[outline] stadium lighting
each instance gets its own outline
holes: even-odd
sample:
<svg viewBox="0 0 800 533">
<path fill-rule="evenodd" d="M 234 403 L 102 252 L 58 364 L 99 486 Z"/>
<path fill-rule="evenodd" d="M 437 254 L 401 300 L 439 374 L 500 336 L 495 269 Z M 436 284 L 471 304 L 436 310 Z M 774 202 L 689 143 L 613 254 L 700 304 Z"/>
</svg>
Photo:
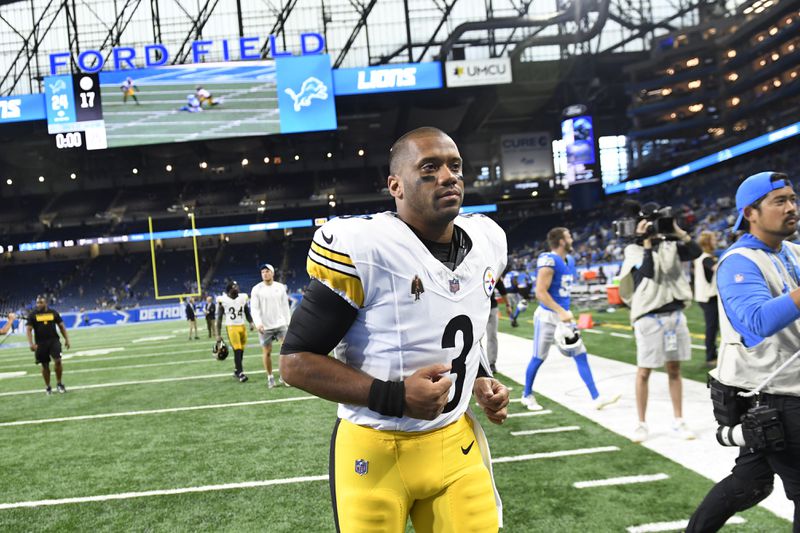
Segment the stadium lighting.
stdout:
<svg viewBox="0 0 800 533">
<path fill-rule="evenodd" d="M 39 176 L 38 179 L 39 182 L 41 183 L 45 181 L 45 180 L 44 176 Z"/>
<path fill-rule="evenodd" d="M 734 82 L 735 81 L 739 78 L 738 74 L 734 72 L 731 72 L 727 77 L 728 81 Z"/>
<path fill-rule="evenodd" d="M 206 161 L 202 161 L 199 163 L 199 167 L 202 169 L 206 169 L 208 166 L 207 162 Z"/>
<path fill-rule="evenodd" d="M 328 198 L 329 202 L 330 200 L 334 200 L 335 196 L 334 194 L 328 194 Z"/>
<path fill-rule="evenodd" d="M 690 59 L 686 61 L 686 66 L 689 67 L 693 67 L 697 66 L 701 63 L 700 62 L 699 58 L 695 57 Z"/>
<path fill-rule="evenodd" d="M 365 150 L 360 148 L 357 153 L 359 157 L 363 157 L 365 154 Z"/>
<path fill-rule="evenodd" d="M 703 109 L 703 105 L 702 103 L 699 103 L 688 106 L 688 110 L 691 112 L 696 113 L 702 110 Z"/>
<path fill-rule="evenodd" d="M 702 84 L 701 80 L 693 80 L 688 83 L 688 88 L 691 89 L 695 89 L 700 88 Z"/>
<path fill-rule="evenodd" d="M 661 95 L 665 97 L 670 95 L 672 93 L 672 89 L 668 88 L 664 88 L 661 92 Z"/>
<path fill-rule="evenodd" d="M 249 160 L 247 158 L 243 158 L 241 161 L 241 165 L 243 166 L 247 166 L 249 164 Z"/>
<path fill-rule="evenodd" d="M 535 191 L 531 192 L 531 197 L 537 197 L 538 195 L 538 191 Z"/>
<path fill-rule="evenodd" d="M 332 200 L 328 202 L 328 205 L 332 208 L 336 206 L 336 201 L 334 200 Z"/>
<path fill-rule="evenodd" d="M 326 157 L 330 159 L 331 157 L 332 159 L 332 154 L 331 152 L 327 152 Z"/>
<path fill-rule="evenodd" d="M 798 72 L 796 71 L 792 71 L 790 75 L 791 78 L 794 79 L 798 76 Z"/>
<path fill-rule="evenodd" d="M 270 158 L 267 156 L 265 156 L 263 160 L 265 164 L 269 164 L 270 162 Z"/>
<path fill-rule="evenodd" d="M 266 208 L 263 206 L 259 206 L 257 209 L 258 212 L 264 212 Z"/>
<path fill-rule="evenodd" d="M 183 206 L 183 210 L 186 212 L 190 211 L 189 210 L 188 206 Z"/>
<path fill-rule="evenodd" d="M 70 175 L 70 179 L 73 180 L 74 180 L 78 177 L 77 176 L 75 173 L 71 173 Z"/>
<path fill-rule="evenodd" d="M 6 181 L 6 184 L 10 186 L 11 185 L 13 184 L 13 180 L 10 178 L 9 177 Z"/>
<path fill-rule="evenodd" d="M 260 200 L 260 205 L 263 206 L 266 204 L 266 200 L 262 200 L 264 199 Z"/>
<path fill-rule="evenodd" d="M 675 69 L 673 68 L 667 68 L 666 71 L 667 75 L 671 75 L 670 76 L 675 74 Z"/>
<path fill-rule="evenodd" d="M 740 102 L 741 101 L 739 97 L 733 97 L 732 99 L 731 97 L 730 104 L 732 106 L 737 106 Z"/>
<path fill-rule="evenodd" d="M 735 50 L 729 50 L 727 53 L 727 57 L 729 58 L 733 58 L 736 57 L 737 53 Z"/>
<path fill-rule="evenodd" d="M 677 118 L 677 114 L 675 112 L 671 112 L 673 113 L 670 113 L 670 119 L 674 119 L 673 120 Z"/>
<path fill-rule="evenodd" d="M 774 87 L 778 88 L 779 87 L 782 85 L 781 81 L 778 79 L 774 79 L 773 82 Z"/>
<path fill-rule="evenodd" d="M 139 169 L 134 167 L 132 170 L 132 174 L 137 175 L 139 171 L 137 170 Z"/>
<path fill-rule="evenodd" d="M 780 57 L 780 56 L 777 52 L 773 52 L 773 53 L 771 56 L 772 61 L 777 61 Z"/>
<path fill-rule="evenodd" d="M 171 164 L 167 164 L 165 168 L 167 172 L 171 172 L 173 170 L 173 166 Z"/>
<path fill-rule="evenodd" d="M 778 33 L 778 29 L 777 27 L 773 27 L 769 29 L 769 34 L 772 36 L 776 35 Z"/>
<path fill-rule="evenodd" d="M 300 160 L 300 155 L 296 154 L 294 157 L 295 162 Z"/>
</svg>

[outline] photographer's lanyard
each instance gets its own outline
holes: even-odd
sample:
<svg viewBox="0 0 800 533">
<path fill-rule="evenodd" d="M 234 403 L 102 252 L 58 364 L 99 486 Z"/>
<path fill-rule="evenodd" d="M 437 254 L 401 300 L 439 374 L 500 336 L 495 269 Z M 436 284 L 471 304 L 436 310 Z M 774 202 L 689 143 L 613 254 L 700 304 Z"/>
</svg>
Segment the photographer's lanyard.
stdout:
<svg viewBox="0 0 800 533">
<path fill-rule="evenodd" d="M 783 275 L 784 270 L 791 276 L 797 286 L 800 286 L 800 266 L 798 263 L 797 259 L 792 252 L 786 249 L 785 245 L 782 245 L 781 251 L 777 254 L 773 253 L 768 254 L 774 265 L 783 283 L 783 292 L 787 294 L 790 290 Z M 783 269 L 779 264 L 776 254 L 781 257 L 780 261 L 783 265 Z M 785 263 L 784 258 L 788 260 L 791 264 L 791 268 Z"/>
<path fill-rule="evenodd" d="M 664 329 L 664 348 L 665 352 L 675 352 L 678 348 L 677 335 L 676 331 L 680 321 L 680 314 L 678 314 L 677 318 L 673 323 L 673 327 L 670 331 L 665 329 L 665 323 L 656 314 L 651 315 L 657 322 L 662 329 Z M 671 315 L 679 313 L 675 311 L 669 314 Z"/>
</svg>

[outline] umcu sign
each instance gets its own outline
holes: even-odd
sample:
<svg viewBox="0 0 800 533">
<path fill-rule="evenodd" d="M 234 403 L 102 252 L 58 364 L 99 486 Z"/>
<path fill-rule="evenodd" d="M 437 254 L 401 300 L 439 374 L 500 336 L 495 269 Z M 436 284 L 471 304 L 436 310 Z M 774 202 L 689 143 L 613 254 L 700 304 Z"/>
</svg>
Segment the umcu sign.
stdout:
<svg viewBox="0 0 800 533">
<path fill-rule="evenodd" d="M 117 47 L 112 49 L 110 53 L 91 49 L 82 51 L 75 60 L 80 70 L 87 73 L 100 72 L 109 60 L 113 70 L 133 69 L 137 67 L 133 61 L 143 62 L 145 67 L 155 67 L 167 64 L 171 57 L 168 48 L 162 44 L 149 44 L 138 50 L 132 47 Z M 218 61 L 220 54 L 223 61 L 249 60 L 258 60 L 263 59 L 260 52 L 261 47 L 267 43 L 261 37 L 242 37 L 237 39 L 216 41 L 210 40 L 199 40 L 191 43 L 191 61 L 197 63 L 210 54 L 215 54 Z M 299 34 L 300 55 L 310 55 L 322 53 L 325 47 L 324 37 L 317 33 L 310 32 Z M 72 54 L 68 52 L 58 52 L 49 55 L 50 75 L 58 74 L 59 69 L 68 66 Z M 270 52 L 269 56 L 273 58 L 292 56 L 292 52 L 280 50 L 277 44 L 276 36 L 270 34 L 266 39 Z"/>
<path fill-rule="evenodd" d="M 512 83 L 512 71 L 510 58 L 494 58 L 479 60 L 471 60 L 449 61 L 445 65 L 447 87 L 461 87 Z"/>
<path fill-rule="evenodd" d="M 340 69 L 333 70 L 333 80 L 336 95 L 347 95 L 431 89 L 437 89 L 443 86 L 440 62 L 430 62 L 428 63 L 404 64 L 395 64 L 376 67 Z"/>
</svg>

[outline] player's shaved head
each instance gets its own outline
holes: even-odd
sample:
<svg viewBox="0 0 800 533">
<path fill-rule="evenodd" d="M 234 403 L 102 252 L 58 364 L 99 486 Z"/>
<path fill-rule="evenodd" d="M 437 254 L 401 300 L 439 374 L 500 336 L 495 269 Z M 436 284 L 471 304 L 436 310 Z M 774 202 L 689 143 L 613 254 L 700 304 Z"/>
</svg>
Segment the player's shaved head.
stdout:
<svg viewBox="0 0 800 533">
<path fill-rule="evenodd" d="M 390 149 L 389 160 L 389 170 L 391 175 L 399 175 L 402 165 L 409 160 L 412 153 L 411 146 L 411 142 L 424 137 L 435 136 L 440 136 L 448 138 L 452 141 L 448 135 L 438 128 L 432 127 L 420 127 L 404 134 L 398 139 L 395 142 Z"/>
</svg>

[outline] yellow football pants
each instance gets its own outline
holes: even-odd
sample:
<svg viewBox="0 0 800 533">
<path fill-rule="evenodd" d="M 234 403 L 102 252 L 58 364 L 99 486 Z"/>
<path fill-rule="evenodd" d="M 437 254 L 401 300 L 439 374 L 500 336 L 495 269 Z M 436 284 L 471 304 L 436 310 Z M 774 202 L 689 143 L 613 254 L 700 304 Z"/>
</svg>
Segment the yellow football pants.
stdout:
<svg viewBox="0 0 800 533">
<path fill-rule="evenodd" d="M 247 342 L 247 335 L 245 325 L 235 325 L 233 326 L 227 326 L 227 334 L 232 347 L 235 350 L 244 350 Z"/>
<path fill-rule="evenodd" d="M 440 533 L 497 532 L 499 528 L 491 474 L 484 463 L 469 419 L 463 415 L 457 422 L 443 428 L 420 433 L 381 431 L 353 424 L 345 420 L 338 421 L 332 438 L 330 483 L 337 530 L 343 533 L 404 533 L 409 514 L 416 533 Z"/>
</svg>

